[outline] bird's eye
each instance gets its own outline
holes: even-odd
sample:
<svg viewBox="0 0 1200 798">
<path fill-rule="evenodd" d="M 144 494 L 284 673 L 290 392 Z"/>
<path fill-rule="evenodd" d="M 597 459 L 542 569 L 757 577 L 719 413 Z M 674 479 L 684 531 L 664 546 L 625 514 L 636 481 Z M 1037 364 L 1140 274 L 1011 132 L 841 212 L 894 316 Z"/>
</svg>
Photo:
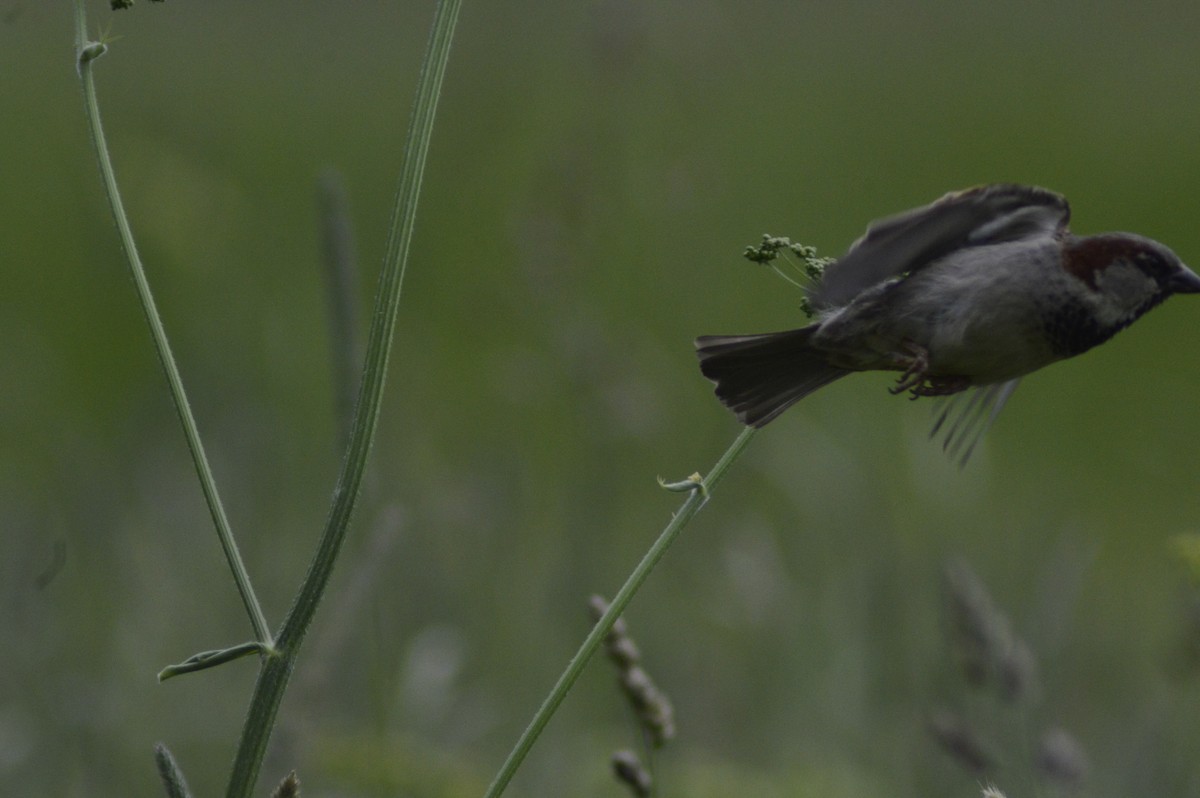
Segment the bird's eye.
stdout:
<svg viewBox="0 0 1200 798">
<path fill-rule="evenodd" d="M 1145 274 L 1160 282 L 1168 278 L 1173 270 L 1171 263 L 1161 254 L 1152 250 L 1143 249 L 1136 251 L 1133 255 L 1133 262 Z"/>
</svg>

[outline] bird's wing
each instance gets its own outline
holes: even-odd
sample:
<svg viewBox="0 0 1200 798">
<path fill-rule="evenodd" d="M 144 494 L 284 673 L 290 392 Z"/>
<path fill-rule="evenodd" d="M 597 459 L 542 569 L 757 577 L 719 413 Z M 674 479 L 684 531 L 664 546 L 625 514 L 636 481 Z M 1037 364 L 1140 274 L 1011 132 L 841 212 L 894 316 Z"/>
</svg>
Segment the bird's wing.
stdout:
<svg viewBox="0 0 1200 798">
<path fill-rule="evenodd" d="M 950 397 L 939 406 L 935 406 L 935 422 L 929 436 L 933 438 L 944 431 L 943 448 L 951 458 L 957 460 L 960 468 L 966 464 L 982 436 L 991 426 L 1020 382 L 1018 378 L 1005 382 L 980 386 L 968 393 L 959 393 Z"/>
<path fill-rule="evenodd" d="M 1065 197 L 1044 189 L 1012 184 L 993 184 L 951 193 L 930 204 L 872 223 L 865 234 L 853 244 L 845 255 L 830 266 L 811 294 L 811 300 L 818 309 L 843 306 L 864 290 L 886 279 L 919 269 L 956 249 L 1041 236 L 1061 235 L 1067 228 L 1070 211 Z"/>
</svg>

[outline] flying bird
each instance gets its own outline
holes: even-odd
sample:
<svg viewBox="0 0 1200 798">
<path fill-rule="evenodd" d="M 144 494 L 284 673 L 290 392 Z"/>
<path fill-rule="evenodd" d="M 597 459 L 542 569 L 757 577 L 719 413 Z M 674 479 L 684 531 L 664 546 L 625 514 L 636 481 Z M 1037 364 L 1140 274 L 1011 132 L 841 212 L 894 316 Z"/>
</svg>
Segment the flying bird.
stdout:
<svg viewBox="0 0 1200 798">
<path fill-rule="evenodd" d="M 1174 293 L 1200 293 L 1200 279 L 1164 244 L 1127 232 L 1079 237 L 1068 231 L 1070 209 L 1065 197 L 1043 188 L 999 183 L 951 193 L 930 204 L 875 222 L 808 290 L 809 305 L 816 310 L 815 322 L 799 329 L 762 334 L 701 336 L 695 341 L 702 374 L 716 384 L 715 395 L 744 424 L 761 428 L 803 397 L 853 372 L 882 370 L 900 372 L 893 394 L 908 392 L 914 397 L 959 395 L 939 412 L 931 436 L 946 428 L 945 447 L 963 463 L 1025 375 L 1100 345 Z M 954 408 L 962 408 L 949 427 L 944 427 Z"/>
</svg>

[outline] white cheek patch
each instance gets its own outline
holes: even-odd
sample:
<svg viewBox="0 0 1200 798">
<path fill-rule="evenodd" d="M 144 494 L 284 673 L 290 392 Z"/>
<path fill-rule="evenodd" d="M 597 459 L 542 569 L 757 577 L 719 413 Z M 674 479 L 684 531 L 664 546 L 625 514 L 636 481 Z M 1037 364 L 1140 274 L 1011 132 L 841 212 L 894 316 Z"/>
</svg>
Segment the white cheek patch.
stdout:
<svg viewBox="0 0 1200 798">
<path fill-rule="evenodd" d="M 1095 274 L 1096 291 L 1090 294 L 1089 298 L 1101 326 L 1120 324 L 1144 308 L 1160 291 L 1156 281 L 1141 269 L 1122 261 L 1118 261 Z"/>
</svg>

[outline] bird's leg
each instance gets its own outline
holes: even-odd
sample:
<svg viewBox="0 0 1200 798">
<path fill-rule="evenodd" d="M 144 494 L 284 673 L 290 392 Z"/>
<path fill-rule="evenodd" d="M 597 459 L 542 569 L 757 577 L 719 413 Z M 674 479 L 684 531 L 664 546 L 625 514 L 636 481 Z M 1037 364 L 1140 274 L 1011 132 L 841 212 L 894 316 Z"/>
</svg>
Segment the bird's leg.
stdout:
<svg viewBox="0 0 1200 798">
<path fill-rule="evenodd" d="M 894 355 L 898 368 L 903 369 L 896 385 L 888 389 L 892 394 L 897 395 L 911 389 L 916 392 L 926 380 L 929 365 L 929 354 L 927 349 L 909 340 L 905 340 L 902 345 L 905 351 Z"/>
<path fill-rule="evenodd" d="M 954 394 L 965 390 L 971 386 L 970 378 L 958 376 L 929 375 L 929 354 L 927 349 L 914 342 L 907 340 L 903 342 L 904 353 L 895 355 L 897 367 L 903 369 L 896 385 L 888 390 L 895 395 L 909 390 L 913 399 L 924 396 L 942 396 Z"/>
</svg>

